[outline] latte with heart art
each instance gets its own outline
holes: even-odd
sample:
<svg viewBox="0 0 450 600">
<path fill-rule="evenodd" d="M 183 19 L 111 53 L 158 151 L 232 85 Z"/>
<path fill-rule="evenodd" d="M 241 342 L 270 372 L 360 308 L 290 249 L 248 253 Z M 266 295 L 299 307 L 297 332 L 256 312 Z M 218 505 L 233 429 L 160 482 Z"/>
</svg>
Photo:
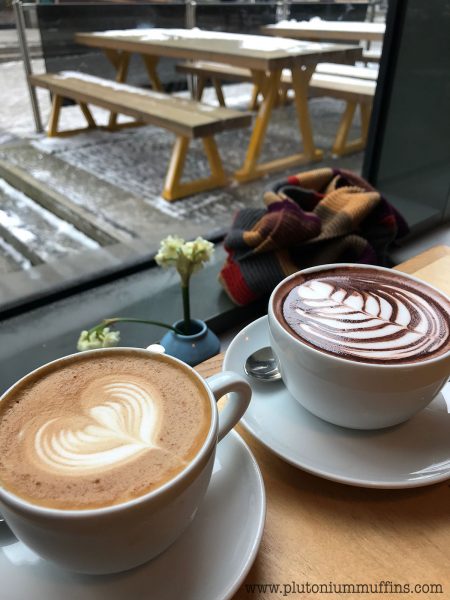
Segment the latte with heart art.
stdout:
<svg viewBox="0 0 450 600">
<path fill-rule="evenodd" d="M 3 486 L 28 501 L 50 507 L 73 510 L 114 505 L 140 496 L 161 486 L 186 468 L 200 450 L 207 436 L 211 421 L 210 399 L 202 386 L 188 370 L 159 356 L 130 354 L 124 350 L 105 355 L 101 352 L 87 356 L 79 355 L 57 365 L 42 369 L 24 380 L 8 397 L 6 403 L 0 407 L 0 480 Z"/>
</svg>

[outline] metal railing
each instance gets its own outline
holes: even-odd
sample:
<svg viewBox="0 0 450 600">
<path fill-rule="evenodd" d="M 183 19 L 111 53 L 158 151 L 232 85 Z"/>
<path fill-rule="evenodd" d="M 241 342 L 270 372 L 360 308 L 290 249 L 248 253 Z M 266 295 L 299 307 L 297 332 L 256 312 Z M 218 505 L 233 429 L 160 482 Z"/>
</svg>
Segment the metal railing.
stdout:
<svg viewBox="0 0 450 600">
<path fill-rule="evenodd" d="M 24 13 L 23 9 L 27 6 L 32 6 L 34 9 L 34 4 L 23 5 L 19 0 L 14 0 L 13 7 L 19 42 L 20 51 L 23 63 L 30 99 L 35 125 L 36 132 L 40 133 L 43 131 L 42 120 L 38 101 L 35 89 L 29 82 L 29 77 L 32 73 L 32 68 L 30 54 L 26 34 Z"/>
</svg>

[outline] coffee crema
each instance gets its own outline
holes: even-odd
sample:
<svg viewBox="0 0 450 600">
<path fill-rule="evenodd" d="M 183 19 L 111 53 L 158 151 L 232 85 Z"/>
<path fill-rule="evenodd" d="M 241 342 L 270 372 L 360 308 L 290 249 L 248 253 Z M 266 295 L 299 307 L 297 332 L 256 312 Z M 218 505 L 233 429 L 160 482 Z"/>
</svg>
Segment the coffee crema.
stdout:
<svg viewBox="0 0 450 600">
<path fill-rule="evenodd" d="M 9 394 L 0 406 L 0 482 L 7 489 L 30 502 L 50 507 L 70 510 L 102 507 L 121 503 L 140 496 L 158 488 L 181 472 L 197 455 L 207 436 L 211 421 L 211 409 L 208 395 L 198 380 L 183 367 L 176 366 L 163 357 L 133 354 L 125 350 L 86 356 L 82 355 L 44 369 L 26 379 Z"/>
<path fill-rule="evenodd" d="M 443 295 L 424 284 L 408 279 L 397 272 L 349 266 L 332 268 L 298 275 L 281 286 L 274 299 L 274 311 L 277 319 L 284 328 L 300 340 L 322 351 L 352 360 L 373 363 L 403 363 L 424 360 L 443 354 L 450 350 L 450 301 Z"/>
</svg>

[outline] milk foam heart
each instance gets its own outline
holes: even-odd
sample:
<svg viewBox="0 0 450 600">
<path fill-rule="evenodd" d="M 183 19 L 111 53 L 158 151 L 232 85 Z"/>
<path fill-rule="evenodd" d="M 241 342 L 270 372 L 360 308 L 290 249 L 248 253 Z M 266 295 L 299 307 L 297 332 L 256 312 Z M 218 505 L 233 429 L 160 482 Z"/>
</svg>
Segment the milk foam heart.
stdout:
<svg viewBox="0 0 450 600">
<path fill-rule="evenodd" d="M 396 272 L 388 273 L 371 269 L 360 268 L 356 267 L 343 267 L 314 272 L 290 280 L 280 288 L 275 304 L 275 311 L 279 320 L 290 332 L 304 341 L 322 350 L 355 360 L 370 362 L 413 362 L 446 352 L 450 347 L 449 302 L 445 297 L 424 285 L 402 277 Z"/>
<path fill-rule="evenodd" d="M 92 470 L 98 472 L 125 461 L 132 459 L 139 454 L 158 447 L 156 439 L 159 417 L 158 401 L 154 399 L 150 391 L 137 383 L 122 381 L 116 381 L 97 381 L 83 394 L 86 405 L 86 423 L 85 427 L 73 428 L 70 419 L 64 417 L 52 419 L 41 426 L 35 435 L 35 451 L 41 465 L 56 472 L 85 473 Z M 106 400 L 97 404 L 99 397 Z"/>
<path fill-rule="evenodd" d="M 162 356 L 144 353 L 132 355 L 126 351 L 117 350 L 106 357 L 101 354 L 77 357 L 53 368 L 49 366 L 21 383 L 0 407 L 0 484 L 28 501 L 46 506 L 67 509 L 81 509 L 117 504 L 137 497 L 164 485 L 189 465 L 204 443 L 211 424 L 211 407 L 208 394 L 200 382 L 186 369 L 172 363 Z"/>
</svg>

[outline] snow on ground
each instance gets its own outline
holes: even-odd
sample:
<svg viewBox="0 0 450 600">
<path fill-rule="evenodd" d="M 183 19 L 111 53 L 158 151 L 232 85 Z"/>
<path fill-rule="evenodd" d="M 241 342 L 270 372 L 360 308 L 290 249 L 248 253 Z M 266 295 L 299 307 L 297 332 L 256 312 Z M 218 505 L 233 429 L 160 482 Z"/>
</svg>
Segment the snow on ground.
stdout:
<svg viewBox="0 0 450 600">
<path fill-rule="evenodd" d="M 49 260 L 54 256 L 62 256 L 87 248 L 94 249 L 99 247 L 98 243 L 81 232 L 71 224 L 53 214 L 4 181 L 0 179 L 0 224 L 10 231 L 16 238 L 33 249 L 44 261 Z"/>
<path fill-rule="evenodd" d="M 29 270 L 32 266 L 31 262 L 27 259 L 22 256 L 14 247 L 9 244 L 0 236 L 0 249 L 6 257 L 11 260 L 11 265 L 8 265 L 7 271 L 22 270 Z M 2 264 L 0 263 L 0 272 L 4 272 L 4 268 L 1 268 Z"/>
</svg>

